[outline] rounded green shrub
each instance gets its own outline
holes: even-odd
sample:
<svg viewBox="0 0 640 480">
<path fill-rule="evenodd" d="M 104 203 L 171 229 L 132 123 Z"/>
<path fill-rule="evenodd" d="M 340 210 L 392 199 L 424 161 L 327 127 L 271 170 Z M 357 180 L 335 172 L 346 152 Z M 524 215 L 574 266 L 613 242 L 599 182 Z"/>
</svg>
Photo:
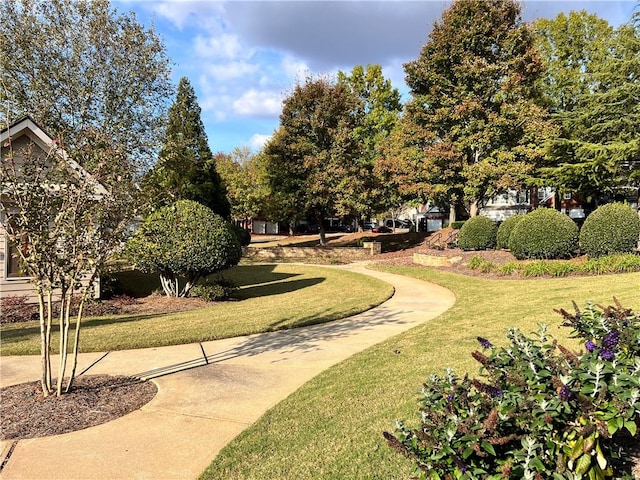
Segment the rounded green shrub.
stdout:
<svg viewBox="0 0 640 480">
<path fill-rule="evenodd" d="M 580 232 L 580 247 L 590 257 L 599 257 L 615 253 L 629 253 L 637 246 L 640 235 L 640 218 L 633 207 L 620 203 L 612 203 L 601 206 L 588 216 Z"/>
<path fill-rule="evenodd" d="M 509 217 L 500 224 L 497 231 L 496 244 L 497 248 L 508 248 L 509 244 L 509 240 L 511 233 L 517 224 L 524 218 L 524 214 L 516 214 Z"/>
<path fill-rule="evenodd" d="M 575 255 L 578 245 L 578 226 L 566 215 L 553 209 L 545 208 L 539 208 L 525 215 L 512 230 L 508 244 L 512 254 L 518 259 L 553 259 L 570 258 Z"/>
<path fill-rule="evenodd" d="M 464 250 L 484 250 L 493 248 L 496 243 L 497 226 L 493 220 L 484 216 L 476 216 L 466 221 L 462 226 L 458 235 L 458 246 Z"/>
<path fill-rule="evenodd" d="M 146 273 L 158 272 L 164 292 L 170 296 L 188 296 L 190 288 L 201 278 L 236 265 L 240 260 L 242 253 L 240 244 L 231 224 L 205 206 L 191 200 L 181 200 L 170 206 L 164 207 L 155 212 L 148 217 L 128 242 L 126 252 L 129 259 L 134 267 Z M 182 278 L 186 282 L 183 287 L 178 286 Z"/>
</svg>

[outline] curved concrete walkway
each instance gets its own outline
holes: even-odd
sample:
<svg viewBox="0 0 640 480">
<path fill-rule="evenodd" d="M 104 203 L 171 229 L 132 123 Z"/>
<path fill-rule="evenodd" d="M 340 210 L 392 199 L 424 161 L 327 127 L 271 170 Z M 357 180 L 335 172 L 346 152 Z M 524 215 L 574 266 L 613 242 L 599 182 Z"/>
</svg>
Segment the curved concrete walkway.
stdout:
<svg viewBox="0 0 640 480">
<path fill-rule="evenodd" d="M 391 299 L 370 311 L 338 321 L 320 325 L 196 344 L 80 355 L 79 371 L 90 366 L 88 374 L 152 375 L 167 368 L 178 371 L 154 379 L 159 388 L 156 397 L 141 409 L 114 421 L 72 433 L 49 437 L 0 442 L 2 470 L 1 479 L 193 479 L 199 476 L 222 448 L 269 409 L 322 371 L 358 352 L 437 316 L 452 306 L 455 301 L 453 293 L 442 287 L 406 277 L 368 270 L 362 263 L 338 267 L 376 277 L 393 285 L 396 292 Z M 0 387 L 39 379 L 39 357 L 0 357 Z"/>
</svg>

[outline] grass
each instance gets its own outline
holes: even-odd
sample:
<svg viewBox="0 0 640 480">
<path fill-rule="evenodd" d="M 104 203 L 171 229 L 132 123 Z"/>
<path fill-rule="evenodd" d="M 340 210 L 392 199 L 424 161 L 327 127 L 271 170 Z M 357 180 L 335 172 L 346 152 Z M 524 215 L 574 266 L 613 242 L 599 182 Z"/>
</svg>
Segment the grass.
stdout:
<svg viewBox="0 0 640 480">
<path fill-rule="evenodd" d="M 392 293 L 392 287 L 376 279 L 354 273 L 334 269 L 297 265 L 255 265 L 235 267 L 224 275 L 240 287 L 236 296 L 238 301 L 217 303 L 205 308 L 169 314 L 145 314 L 88 318 L 83 321 L 81 337 L 81 352 L 131 349 L 198 342 L 326 322 L 364 311 L 386 300 Z M 2 325 L 0 331 L 2 338 L 2 355 L 39 354 L 39 322 L 22 323 Z M 145 285 L 143 289 L 152 289 L 153 285 L 137 275 L 131 275 L 128 281 Z M 58 344 L 57 335 L 53 334 L 53 346 Z"/>
<path fill-rule="evenodd" d="M 514 325 L 526 332 L 537 330 L 537 324 L 542 321 L 551 325 L 549 332 L 566 345 L 576 347 L 573 341 L 567 339 L 568 331 L 558 327 L 561 322 L 553 308 L 571 309 L 572 299 L 580 305 L 590 300 L 596 303 L 609 303 L 614 295 L 627 307 L 640 309 L 640 272 L 610 276 L 520 280 L 487 280 L 420 268 L 398 267 L 386 270 L 441 284 L 453 290 L 458 298 L 455 306 L 438 318 L 364 351 L 322 373 L 268 412 L 256 423 L 225 448 L 202 475 L 201 479 L 407 479 L 412 477 L 413 465 L 386 445 L 381 432 L 394 430 L 394 420 L 404 418 L 415 425 L 419 422 L 418 401 L 420 386 L 430 373 L 440 373 L 449 365 L 459 373 L 477 373 L 477 366 L 469 354 L 478 347 L 476 336 L 488 337 L 494 344 L 504 344 L 504 331 Z"/>
</svg>

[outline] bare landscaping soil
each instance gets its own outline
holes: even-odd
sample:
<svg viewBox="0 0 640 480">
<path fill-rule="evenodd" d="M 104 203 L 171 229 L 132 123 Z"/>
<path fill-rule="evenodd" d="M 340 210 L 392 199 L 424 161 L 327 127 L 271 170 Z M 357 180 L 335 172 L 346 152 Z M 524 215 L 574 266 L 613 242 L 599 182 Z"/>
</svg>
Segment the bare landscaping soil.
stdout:
<svg viewBox="0 0 640 480">
<path fill-rule="evenodd" d="M 77 377 L 70 392 L 59 397 L 53 396 L 44 397 L 39 382 L 29 382 L 0 389 L 0 439 L 21 439 L 63 434 L 102 424 L 120 417 L 140 408 L 154 398 L 157 392 L 156 384 L 148 381 L 144 382 L 129 377 L 101 375 Z"/>
</svg>

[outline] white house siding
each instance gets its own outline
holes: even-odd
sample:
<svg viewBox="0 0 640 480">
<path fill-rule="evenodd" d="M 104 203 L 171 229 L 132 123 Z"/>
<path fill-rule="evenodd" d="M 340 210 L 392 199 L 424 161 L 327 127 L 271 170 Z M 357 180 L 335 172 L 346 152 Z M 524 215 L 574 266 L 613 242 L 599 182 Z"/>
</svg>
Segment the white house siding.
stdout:
<svg viewBox="0 0 640 480">
<path fill-rule="evenodd" d="M 483 207 L 479 209 L 479 214 L 490 218 L 497 222 L 501 222 L 512 215 L 519 214 L 525 214 L 529 212 L 531 208 L 528 193 L 527 191 L 520 191 L 510 190 L 507 192 L 490 198 Z"/>
</svg>

